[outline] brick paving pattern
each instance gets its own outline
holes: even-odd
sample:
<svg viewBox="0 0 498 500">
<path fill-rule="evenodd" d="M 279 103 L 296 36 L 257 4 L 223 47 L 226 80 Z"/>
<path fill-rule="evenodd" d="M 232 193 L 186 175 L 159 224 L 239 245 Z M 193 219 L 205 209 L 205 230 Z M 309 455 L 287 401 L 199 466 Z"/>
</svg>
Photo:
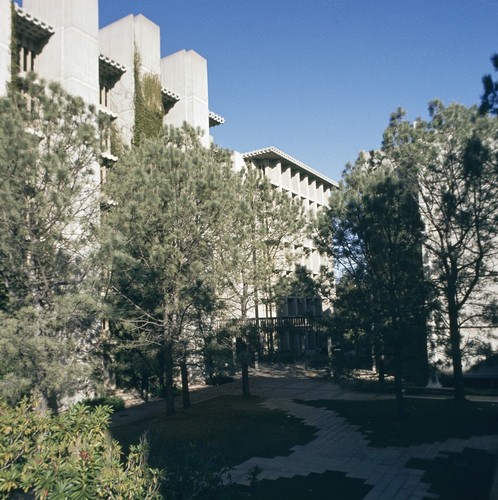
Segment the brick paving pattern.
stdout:
<svg viewBox="0 0 498 500">
<path fill-rule="evenodd" d="M 466 448 L 480 449 L 494 453 L 498 453 L 498 436 L 481 436 L 468 439 L 450 439 L 446 441 L 407 447 L 397 447 L 377 448 L 368 446 L 368 440 L 358 430 L 358 426 L 351 425 L 342 417 L 335 412 L 294 402 L 293 399 L 309 400 L 328 399 L 374 399 L 386 397 L 372 394 L 361 394 L 345 391 L 331 382 L 317 379 L 283 378 L 271 378 L 271 372 L 262 371 L 266 377 L 253 378 L 252 393 L 266 397 L 264 405 L 271 409 L 280 409 L 301 419 L 306 424 L 318 428 L 315 437 L 309 444 L 293 446 L 291 455 L 271 458 L 254 457 L 230 470 L 232 481 L 242 484 L 249 484 L 248 478 L 249 470 L 257 464 L 262 470 L 258 480 L 286 478 L 330 471 L 345 472 L 347 477 L 364 480 L 366 484 L 373 486 L 364 500 L 412 500 L 437 498 L 439 497 L 429 492 L 430 484 L 421 481 L 425 471 L 405 467 L 407 462 L 413 458 L 432 460 L 445 452 L 460 453 Z"/>
<path fill-rule="evenodd" d="M 286 478 L 330 471 L 344 472 L 349 477 L 362 480 L 373 487 L 364 500 L 419 500 L 439 497 L 429 492 L 430 485 L 422 481 L 424 471 L 406 467 L 407 462 L 413 458 L 432 460 L 446 452 L 460 453 L 467 447 L 498 453 L 498 436 L 481 436 L 468 439 L 450 439 L 446 441 L 407 447 L 397 447 L 377 448 L 368 446 L 368 440 L 358 431 L 358 427 L 350 424 L 335 412 L 298 403 L 293 400 L 342 399 L 372 399 L 390 397 L 376 394 L 363 394 L 346 391 L 330 381 L 317 377 L 315 373 L 306 370 L 261 368 L 251 374 L 251 394 L 263 396 L 265 406 L 271 409 L 280 409 L 303 420 L 304 423 L 317 429 L 314 439 L 306 445 L 293 446 L 289 455 L 270 458 L 254 457 L 230 470 L 231 481 L 249 485 L 248 475 L 251 468 L 258 465 L 262 470 L 258 480 Z M 163 410 L 164 402 L 158 401 L 135 408 L 129 408 L 113 416 L 113 425 L 149 417 Z M 227 394 L 241 394 L 240 381 L 220 386 L 193 390 L 191 399 L 193 404 Z M 496 474 L 490 500 L 498 499 L 498 474 Z"/>
</svg>

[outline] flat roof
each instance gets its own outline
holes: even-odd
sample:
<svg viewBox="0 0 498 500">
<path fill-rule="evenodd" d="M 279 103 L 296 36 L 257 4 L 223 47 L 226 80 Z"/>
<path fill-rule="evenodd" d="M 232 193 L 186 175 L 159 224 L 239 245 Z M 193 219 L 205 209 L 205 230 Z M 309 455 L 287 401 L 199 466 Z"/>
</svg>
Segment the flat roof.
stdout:
<svg viewBox="0 0 498 500">
<path fill-rule="evenodd" d="M 307 165 L 275 147 L 271 146 L 271 147 L 264 148 L 242 154 L 243 159 L 278 159 L 299 169 L 320 180 L 321 181 L 334 187 L 339 187 L 339 183 L 322 174 Z"/>
</svg>

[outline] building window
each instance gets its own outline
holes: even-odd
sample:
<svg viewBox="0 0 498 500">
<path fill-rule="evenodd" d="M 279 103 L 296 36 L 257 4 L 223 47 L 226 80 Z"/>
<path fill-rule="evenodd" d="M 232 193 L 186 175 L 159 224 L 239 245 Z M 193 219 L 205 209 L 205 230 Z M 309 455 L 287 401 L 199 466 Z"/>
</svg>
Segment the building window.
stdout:
<svg viewBox="0 0 498 500">
<path fill-rule="evenodd" d="M 101 54 L 99 56 L 99 87 L 100 91 L 99 96 L 99 103 L 101 107 L 110 110 L 112 106 L 111 103 L 111 92 L 113 88 L 119 80 L 126 70 L 125 67 L 120 64 Z"/>
<path fill-rule="evenodd" d="M 20 76 L 25 76 L 29 72 L 35 70 L 35 64 L 36 52 L 33 43 L 29 40 L 23 39 L 20 41 L 18 55 L 18 62 L 19 72 Z"/>
<path fill-rule="evenodd" d="M 50 38 L 54 33 L 54 29 L 43 22 L 30 15 L 16 4 L 14 5 L 13 27 L 15 34 L 18 49 L 17 56 L 19 75 L 23 77 L 28 73 L 35 70 L 35 61 L 37 56 L 42 52 L 43 48 Z"/>
<path fill-rule="evenodd" d="M 105 83 L 101 82 L 100 85 L 100 92 L 99 103 L 101 106 L 108 107 L 109 105 L 109 93 L 110 89 L 108 85 Z"/>
</svg>

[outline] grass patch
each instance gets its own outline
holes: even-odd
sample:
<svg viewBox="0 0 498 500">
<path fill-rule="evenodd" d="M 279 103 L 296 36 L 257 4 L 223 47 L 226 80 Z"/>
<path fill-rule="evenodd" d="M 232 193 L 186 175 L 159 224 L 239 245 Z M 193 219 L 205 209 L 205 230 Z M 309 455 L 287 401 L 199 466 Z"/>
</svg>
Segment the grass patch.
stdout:
<svg viewBox="0 0 498 500">
<path fill-rule="evenodd" d="M 472 436 L 498 434 L 498 404 L 492 403 L 482 403 L 466 401 L 462 406 L 457 404 L 451 399 L 427 399 L 405 398 L 408 414 L 407 418 L 401 420 L 397 418 L 395 400 L 354 401 L 332 400 L 303 401 L 299 399 L 298 403 L 324 408 L 335 411 L 347 419 L 349 423 L 360 426 L 359 430 L 368 440 L 370 445 L 376 447 L 399 446 L 408 446 L 447 440 L 451 438 L 468 438 Z"/>
<path fill-rule="evenodd" d="M 222 467 L 235 465 L 255 456 L 272 457 L 279 455 L 288 455 L 292 446 L 309 442 L 316 431 L 315 428 L 304 424 L 297 418 L 277 410 L 269 410 L 261 405 L 261 399 L 255 397 L 245 398 L 238 396 L 224 396 L 194 405 L 187 410 L 180 409 L 174 416 L 168 417 L 164 415 L 154 418 L 117 426 L 111 429 L 113 436 L 127 449 L 129 445 L 137 443 L 143 434 L 147 433 L 150 443 L 149 461 L 152 466 L 169 468 L 176 467 L 183 462 L 190 463 L 193 456 L 203 465 L 209 464 L 209 469 L 218 470 Z"/>
<path fill-rule="evenodd" d="M 270 458 L 279 455 L 288 455 L 292 446 L 305 444 L 313 439 L 316 429 L 305 424 L 299 419 L 279 410 L 271 410 L 261 405 L 261 399 L 256 397 L 246 398 L 239 396 L 224 396 L 194 405 L 188 409 L 181 409 L 173 416 L 160 415 L 159 417 L 121 425 L 111 428 L 112 436 L 121 443 L 126 452 L 130 444 L 138 443 L 142 435 L 146 432 L 150 445 L 149 462 L 151 466 L 166 470 L 166 478 L 162 486 L 162 493 L 165 499 L 200 498 L 211 499 L 218 498 L 223 490 L 220 470 L 234 466 L 254 456 L 266 457 Z"/>
<path fill-rule="evenodd" d="M 433 460 L 413 459 L 409 460 L 406 466 L 411 468 L 425 470 L 423 481 L 431 484 L 430 492 L 439 495 L 440 500 L 485 500 L 489 498 L 493 480 L 496 463 L 496 457 L 486 451 L 465 448 L 462 453 L 447 453 Z"/>
<path fill-rule="evenodd" d="M 374 486 L 364 484 L 364 480 L 345 477 L 347 473 L 328 471 L 322 474 L 312 473 L 307 476 L 296 476 L 292 478 L 280 478 L 276 480 L 262 480 L 256 483 L 253 487 L 237 485 L 233 485 L 222 492 L 219 500 L 228 500 L 246 498 L 254 500 L 273 500 L 277 499 L 294 500 L 321 500 L 331 498 L 337 499 L 362 500 Z"/>
</svg>

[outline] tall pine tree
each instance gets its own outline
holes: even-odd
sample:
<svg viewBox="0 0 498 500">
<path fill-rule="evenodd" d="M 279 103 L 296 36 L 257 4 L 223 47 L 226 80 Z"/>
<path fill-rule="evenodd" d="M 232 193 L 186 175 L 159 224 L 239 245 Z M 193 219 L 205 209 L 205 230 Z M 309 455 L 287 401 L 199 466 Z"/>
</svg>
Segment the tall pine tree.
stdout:
<svg viewBox="0 0 498 500">
<path fill-rule="evenodd" d="M 124 332 L 129 346 L 158 349 L 162 358 L 164 388 L 168 414 L 174 414 L 173 383 L 175 365 L 183 362 L 185 349 L 194 349 L 199 315 L 210 312 L 217 304 L 216 292 L 226 271 L 215 256 L 230 247 L 230 215 L 234 212 L 235 194 L 239 188 L 239 179 L 232 170 L 229 155 L 215 148 L 207 149 L 201 146 L 197 132 L 186 126 L 182 129 L 166 128 L 158 139 L 143 138 L 142 142 L 121 159 L 109 175 L 105 188 L 106 195 L 112 202 L 112 207 L 103 218 L 104 244 L 110 287 L 109 299 L 113 303 L 115 320 Z M 229 265 L 232 260 L 228 258 L 224 265 Z"/>
<path fill-rule="evenodd" d="M 2 280 L 0 306 L 2 329 L 0 333 L 0 394 L 13 400 L 26 393 L 34 393 L 45 403 L 57 408 L 61 396 L 83 387 L 88 373 L 91 340 L 96 333 L 96 291 L 91 256 L 94 247 L 93 228 L 98 222 L 98 184 L 99 156 L 96 115 L 86 107 L 81 99 L 69 96 L 56 84 L 36 84 L 32 76 L 22 82 L 23 94 L 12 86 L 9 97 L 0 100 L 0 275 Z"/>
<path fill-rule="evenodd" d="M 277 307 L 288 291 L 288 287 L 283 286 L 283 278 L 291 273 L 295 265 L 303 254 L 303 239 L 306 234 L 306 219 L 303 207 L 299 200 L 294 200 L 287 193 L 276 190 L 261 171 L 249 167 L 243 171 L 242 185 L 238 194 L 239 202 L 237 211 L 232 214 L 233 220 L 230 236 L 236 251 L 234 265 L 229 267 L 233 272 L 227 275 L 224 293 L 229 309 L 237 320 L 242 319 L 242 325 L 247 318 L 259 318 L 260 310 L 264 311 L 264 317 L 277 317 Z M 239 358 L 242 369 L 244 395 L 249 395 L 248 369 L 251 358 L 251 351 L 255 349 L 254 328 L 248 327 L 239 331 Z"/>
<path fill-rule="evenodd" d="M 498 196 L 496 180 L 498 173 L 498 121 L 493 117 L 480 114 L 476 107 L 469 108 L 456 104 L 445 107 L 439 100 L 430 103 L 430 120 L 413 125 L 405 120 L 402 111 L 394 114 L 384 136 L 384 150 L 396 168 L 410 169 L 416 173 L 419 209 L 425 225 L 423 241 L 430 270 L 430 276 L 436 288 L 440 306 L 435 317 L 436 332 L 444 349 L 450 356 L 454 374 L 456 401 L 463 401 L 465 397 L 463 374 L 463 357 L 477 354 L 475 347 L 488 340 L 485 334 L 487 320 L 484 307 L 493 291 L 497 258 L 496 241 L 498 234 Z"/>
<path fill-rule="evenodd" d="M 403 378 L 414 377 L 414 366 L 421 367 L 422 379 L 426 379 L 426 351 L 425 312 L 427 292 L 423 274 L 421 254 L 422 225 L 414 192 L 413 180 L 406 170 L 394 169 L 387 158 L 381 153 L 372 153 L 361 157 L 345 174 L 341 189 L 332 195 L 330 206 L 322 221 L 317 241 L 323 253 L 331 254 L 356 290 L 354 294 L 347 288 L 342 288 L 353 300 L 348 302 L 351 309 L 357 308 L 359 314 L 365 314 L 365 304 L 368 310 L 367 327 L 377 360 L 386 358 L 388 370 L 394 375 L 398 414 L 402 417 L 405 412 L 402 387 Z"/>
</svg>

